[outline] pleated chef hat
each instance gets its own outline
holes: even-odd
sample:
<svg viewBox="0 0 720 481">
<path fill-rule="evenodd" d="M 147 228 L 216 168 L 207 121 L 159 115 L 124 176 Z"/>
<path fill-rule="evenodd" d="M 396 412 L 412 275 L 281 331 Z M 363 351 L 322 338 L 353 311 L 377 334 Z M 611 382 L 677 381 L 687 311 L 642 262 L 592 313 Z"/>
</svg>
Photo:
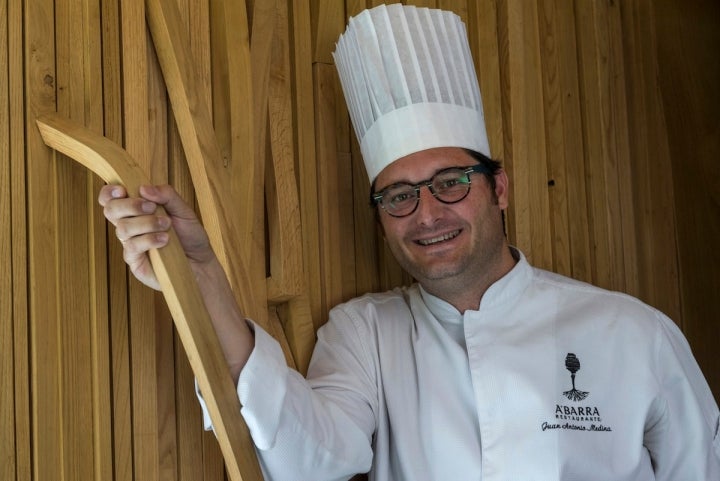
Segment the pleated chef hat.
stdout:
<svg viewBox="0 0 720 481">
<path fill-rule="evenodd" d="M 458 15 L 447 11 L 394 4 L 388 6 L 382 5 L 365 11 L 350 19 L 346 31 L 340 36 L 333 55 L 358 141 L 371 183 L 382 169 L 401 157 L 433 147 L 464 147 L 490 156 L 478 82 L 469 47 L 466 29 Z"/>
</svg>

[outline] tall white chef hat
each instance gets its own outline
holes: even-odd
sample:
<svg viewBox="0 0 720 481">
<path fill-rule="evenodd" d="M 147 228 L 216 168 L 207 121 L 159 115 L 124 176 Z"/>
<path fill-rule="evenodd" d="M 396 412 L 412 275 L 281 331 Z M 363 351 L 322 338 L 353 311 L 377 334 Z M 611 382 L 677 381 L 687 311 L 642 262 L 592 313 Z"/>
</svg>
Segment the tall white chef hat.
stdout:
<svg viewBox="0 0 720 481">
<path fill-rule="evenodd" d="M 434 147 L 464 147 L 490 156 L 478 82 L 469 47 L 465 26 L 457 15 L 447 11 L 394 4 L 388 6 L 382 5 L 365 11 L 350 19 L 346 32 L 340 36 L 333 55 L 360 148 L 371 183 L 384 167 L 404 156 Z"/>
</svg>

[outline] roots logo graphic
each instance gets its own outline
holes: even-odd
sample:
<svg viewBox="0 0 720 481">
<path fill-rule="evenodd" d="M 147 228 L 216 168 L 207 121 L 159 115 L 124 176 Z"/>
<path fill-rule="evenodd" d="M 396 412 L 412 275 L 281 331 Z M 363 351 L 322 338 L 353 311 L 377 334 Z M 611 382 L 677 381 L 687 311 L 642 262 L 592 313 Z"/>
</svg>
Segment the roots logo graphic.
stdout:
<svg viewBox="0 0 720 481">
<path fill-rule="evenodd" d="M 576 373 L 580 370 L 580 362 L 574 353 L 568 353 L 565 360 L 565 367 L 571 373 L 572 389 L 563 393 L 566 397 L 572 401 L 583 401 L 589 394 L 589 392 L 581 391 L 576 389 L 575 382 Z"/>
</svg>

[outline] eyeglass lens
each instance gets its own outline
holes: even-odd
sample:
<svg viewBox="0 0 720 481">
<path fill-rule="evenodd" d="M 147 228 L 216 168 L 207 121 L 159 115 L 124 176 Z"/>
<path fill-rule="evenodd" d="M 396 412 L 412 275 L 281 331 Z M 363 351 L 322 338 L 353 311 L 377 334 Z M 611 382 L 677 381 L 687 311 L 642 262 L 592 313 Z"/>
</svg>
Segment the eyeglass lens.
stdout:
<svg viewBox="0 0 720 481">
<path fill-rule="evenodd" d="M 469 191 L 470 183 L 468 169 L 456 168 L 450 168 L 439 171 L 431 179 L 415 184 L 401 183 L 395 184 L 383 190 L 378 197 L 379 204 L 392 216 L 401 217 L 411 214 L 416 208 L 419 201 L 419 191 L 422 186 L 427 186 L 435 197 L 443 203 L 455 203 L 465 198 Z"/>
</svg>

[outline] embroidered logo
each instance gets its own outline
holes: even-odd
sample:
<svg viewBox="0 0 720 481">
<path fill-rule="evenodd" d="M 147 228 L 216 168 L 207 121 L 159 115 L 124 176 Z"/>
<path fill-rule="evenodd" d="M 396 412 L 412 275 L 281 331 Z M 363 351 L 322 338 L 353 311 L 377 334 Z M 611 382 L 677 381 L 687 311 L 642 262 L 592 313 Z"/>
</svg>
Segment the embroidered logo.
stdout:
<svg viewBox="0 0 720 481">
<path fill-rule="evenodd" d="M 565 360 L 565 367 L 571 374 L 572 389 L 564 392 L 563 393 L 569 400 L 578 402 L 584 400 L 589 394 L 589 392 L 577 390 L 575 384 L 576 373 L 580 370 L 580 361 L 574 353 L 568 353 Z"/>
<path fill-rule="evenodd" d="M 540 427 L 541 431 L 556 432 L 568 431 L 583 432 L 613 432 L 612 428 L 604 424 L 600 408 L 595 405 L 590 405 L 586 403 L 576 404 L 588 397 L 590 393 L 577 389 L 575 381 L 576 376 L 581 366 L 580 361 L 574 353 L 567 353 L 565 360 L 565 367 L 570 373 L 572 389 L 562 392 L 562 395 L 575 403 L 566 405 L 559 403 L 555 405 L 554 419 L 541 422 Z"/>
</svg>

